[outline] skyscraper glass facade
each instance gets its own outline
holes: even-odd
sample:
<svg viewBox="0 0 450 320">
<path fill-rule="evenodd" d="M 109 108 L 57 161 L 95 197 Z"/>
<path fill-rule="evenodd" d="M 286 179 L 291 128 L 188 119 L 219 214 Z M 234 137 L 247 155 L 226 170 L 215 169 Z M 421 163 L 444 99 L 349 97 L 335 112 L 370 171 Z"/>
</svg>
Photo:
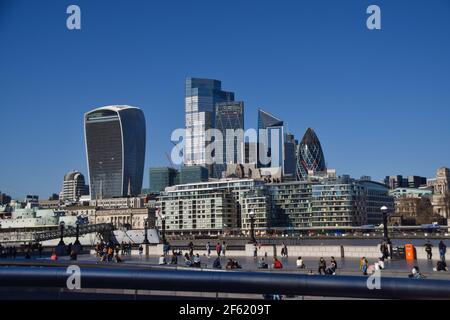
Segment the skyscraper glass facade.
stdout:
<svg viewBox="0 0 450 320">
<path fill-rule="evenodd" d="M 215 109 L 216 103 L 234 101 L 234 93 L 221 90 L 221 82 L 217 80 L 194 78 L 187 78 L 185 90 L 185 131 L 184 161 L 186 166 L 199 165 L 207 166 L 211 175 L 213 167 L 207 163 L 212 163 L 211 155 L 206 155 L 206 147 L 209 143 L 206 135 L 206 131 L 215 127 Z"/>
<path fill-rule="evenodd" d="M 258 167 L 284 167 L 284 122 L 278 118 L 265 111 L 259 109 L 258 114 Z"/>
<path fill-rule="evenodd" d="M 130 195 L 137 195 L 141 192 L 145 157 L 146 129 L 144 114 L 139 108 L 125 106 L 109 106 L 93 110 L 85 114 L 85 138 L 89 177 L 89 186 L 91 199 L 119 197 Z"/>
<path fill-rule="evenodd" d="M 227 129 L 234 132 L 239 129 L 244 130 L 244 102 L 225 102 L 225 103 L 216 103 L 216 116 L 215 127 L 221 132 L 222 136 L 216 138 L 216 143 L 217 147 L 215 153 L 216 164 L 214 166 L 215 178 L 222 178 L 222 172 L 226 171 L 226 164 L 234 164 L 239 162 L 242 155 L 240 156 L 242 142 L 234 135 L 227 134 Z"/>
<path fill-rule="evenodd" d="M 166 167 L 157 167 L 155 168 L 150 168 L 149 175 L 150 182 L 149 187 L 150 185 L 149 191 L 152 193 L 158 193 L 165 190 L 165 188 L 177 184 L 177 178 L 179 174 L 177 170 L 172 168 Z"/>
<path fill-rule="evenodd" d="M 306 180 L 308 176 L 308 171 L 317 172 L 326 171 L 326 165 L 324 156 L 320 142 L 318 138 L 313 129 L 308 128 L 300 143 L 298 147 L 297 156 L 297 180 Z"/>
</svg>

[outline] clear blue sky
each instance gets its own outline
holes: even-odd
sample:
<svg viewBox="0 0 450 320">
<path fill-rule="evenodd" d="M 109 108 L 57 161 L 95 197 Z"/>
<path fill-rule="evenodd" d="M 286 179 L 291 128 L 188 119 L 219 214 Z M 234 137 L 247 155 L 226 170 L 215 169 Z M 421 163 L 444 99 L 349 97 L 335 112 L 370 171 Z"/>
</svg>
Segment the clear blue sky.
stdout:
<svg viewBox="0 0 450 320">
<path fill-rule="evenodd" d="M 438 166 L 450 166 L 450 0 L 397 0 L 393 1 L 337 0 L 281 1 L 253 0 L 216 0 L 174 1 L 130 0 L 126 1 L 86 0 L 0 0 L 0 115 L 1 123 L 0 190 L 19 198 L 30 192 L 45 197 L 60 189 L 63 176 L 68 170 L 77 169 L 87 174 L 83 134 L 83 113 L 95 107 L 112 104 L 129 104 L 143 109 L 147 118 L 148 136 L 144 188 L 148 185 L 148 166 L 169 165 L 164 153 L 172 148 L 169 139 L 172 129 L 184 127 L 184 79 L 188 76 L 222 79 L 224 90 L 235 91 L 237 99 L 246 101 L 246 128 L 256 126 L 257 107 L 262 108 L 284 119 L 299 139 L 309 125 L 314 128 L 322 142 L 328 166 L 353 176 L 370 175 L 376 179 L 393 174 L 433 176 Z M 82 31 L 69 31 L 66 27 L 66 7 L 77 3 L 82 9 Z M 366 27 L 366 8 L 371 4 L 380 5 L 382 12 L 382 31 L 369 31 Z"/>
</svg>

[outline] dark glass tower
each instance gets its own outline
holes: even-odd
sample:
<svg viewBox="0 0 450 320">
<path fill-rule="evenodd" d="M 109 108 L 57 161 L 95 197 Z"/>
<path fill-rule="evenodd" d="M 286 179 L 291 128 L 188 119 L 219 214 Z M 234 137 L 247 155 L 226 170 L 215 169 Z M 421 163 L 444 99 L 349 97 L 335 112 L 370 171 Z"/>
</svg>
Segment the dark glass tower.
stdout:
<svg viewBox="0 0 450 320">
<path fill-rule="evenodd" d="M 244 130 L 244 102 L 225 102 L 225 103 L 216 103 L 216 119 L 215 123 L 216 127 L 222 134 L 222 140 L 219 136 L 216 141 L 217 149 L 216 147 L 215 156 L 216 163 L 214 167 L 215 178 L 221 178 L 222 172 L 226 170 L 226 164 L 235 164 L 239 162 L 239 153 L 238 151 L 242 143 L 236 136 L 231 137 L 231 135 L 227 136 L 227 130 Z"/>
<path fill-rule="evenodd" d="M 90 195 L 91 199 L 121 197 L 129 195 L 137 195 L 141 193 L 145 156 L 146 134 L 146 126 L 143 112 L 138 108 L 126 106 L 108 106 L 95 109 L 85 114 L 85 138 L 89 178 Z"/>
<path fill-rule="evenodd" d="M 308 128 L 300 143 L 297 153 L 297 180 L 306 180 L 308 176 L 308 171 L 318 172 L 325 171 L 326 169 L 325 159 L 320 142 L 317 136 L 312 128 Z"/>
<path fill-rule="evenodd" d="M 258 143 L 257 147 L 258 167 L 284 167 L 284 121 L 263 110 L 259 109 L 258 112 Z M 261 157 L 260 151 L 262 154 L 265 150 L 267 152 L 265 157 Z M 277 137 L 278 141 L 272 141 L 272 137 Z M 266 163 L 268 158 L 270 163 Z M 276 146 L 276 150 L 272 149 Z M 260 150 L 262 147 L 264 151 Z M 267 146 L 263 145 L 267 143 Z"/>
<path fill-rule="evenodd" d="M 184 152 L 184 157 L 185 165 L 190 166 L 198 165 L 207 167 L 211 175 L 214 166 L 207 164 L 213 160 L 208 158 L 211 156 L 206 154 L 206 148 L 209 143 L 206 136 L 206 131 L 215 127 L 215 109 L 216 103 L 234 101 L 234 93 L 221 90 L 221 82 L 217 80 L 196 78 L 187 78 L 185 89 L 185 124 L 186 132 Z"/>
</svg>

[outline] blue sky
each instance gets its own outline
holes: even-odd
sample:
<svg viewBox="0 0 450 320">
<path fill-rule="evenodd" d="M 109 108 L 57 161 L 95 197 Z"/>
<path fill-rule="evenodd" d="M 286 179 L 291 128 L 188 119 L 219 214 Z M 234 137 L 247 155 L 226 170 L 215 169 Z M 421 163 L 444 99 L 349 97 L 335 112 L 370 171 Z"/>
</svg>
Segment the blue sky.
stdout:
<svg viewBox="0 0 450 320">
<path fill-rule="evenodd" d="M 438 166 L 450 166 L 450 2 L 446 0 L 411 0 L 379 1 L 351 0 L 268 1 L 264 0 L 219 0 L 174 1 L 131 0 L 125 1 L 87 0 L 0 0 L 0 115 L 1 123 L 0 190 L 19 198 L 30 192 L 45 197 L 59 190 L 64 174 L 74 168 L 87 174 L 82 122 L 83 113 L 95 107 L 112 104 L 126 104 L 143 108 L 147 119 L 148 137 L 144 186 L 148 185 L 148 166 L 169 165 L 165 153 L 171 150 L 169 139 L 172 129 L 184 127 L 184 79 L 188 76 L 222 79 L 223 89 L 236 92 L 236 99 L 246 101 L 246 128 L 256 127 L 257 107 L 262 108 L 284 119 L 290 130 L 300 139 L 307 127 L 313 127 L 321 140 L 328 166 L 337 169 L 338 174 L 369 175 L 376 179 L 393 174 L 433 176 Z M 71 4 L 80 5 L 82 13 L 82 31 L 69 31 L 66 27 L 66 7 Z M 382 30 L 369 31 L 366 27 L 366 8 L 371 4 L 380 5 L 382 15 Z"/>
</svg>

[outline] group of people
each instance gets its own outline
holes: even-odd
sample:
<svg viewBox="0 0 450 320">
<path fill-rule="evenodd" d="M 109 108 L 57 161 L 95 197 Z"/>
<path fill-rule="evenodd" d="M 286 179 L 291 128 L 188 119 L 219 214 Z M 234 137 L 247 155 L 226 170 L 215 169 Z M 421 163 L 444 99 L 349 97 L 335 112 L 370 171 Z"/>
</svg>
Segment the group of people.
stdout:
<svg viewBox="0 0 450 320">
<path fill-rule="evenodd" d="M 17 250 L 15 246 L 11 246 L 7 247 L 3 246 L 0 244 L 0 258 L 7 259 L 16 259 L 17 255 Z"/>
<path fill-rule="evenodd" d="M 336 259 L 333 257 L 331 257 L 330 263 L 327 267 L 327 264 L 324 258 L 322 256 L 319 260 L 318 272 L 321 276 L 322 274 L 327 275 L 336 275 L 337 265 L 338 267 Z M 301 257 L 299 257 L 299 258 L 301 261 Z"/>
<path fill-rule="evenodd" d="M 126 248 L 123 245 L 124 243 L 121 245 L 115 244 L 111 242 L 106 243 L 102 242 L 96 244 L 95 251 L 96 249 L 96 253 L 99 258 L 101 262 L 111 262 L 113 261 L 119 263 L 123 262 L 122 258 L 120 257 L 120 253 L 122 250 L 122 254 L 130 254 L 131 256 L 131 243 L 129 251 L 124 249 Z"/>
<path fill-rule="evenodd" d="M 30 243 L 23 245 L 17 249 L 16 246 L 4 246 L 0 243 L 0 258 L 7 259 L 16 259 L 19 254 L 23 252 L 25 259 L 31 259 L 31 258 L 35 253 L 36 252 L 38 253 L 39 257 L 42 257 L 43 251 L 43 247 L 41 243 Z"/>
<path fill-rule="evenodd" d="M 436 266 L 433 270 L 436 271 L 448 271 L 448 268 L 446 262 L 446 255 L 447 247 L 443 241 L 441 240 L 438 245 L 439 255 L 439 260 L 437 261 Z M 432 245 L 429 240 L 425 245 L 425 250 L 427 254 L 427 259 L 431 261 L 433 256 L 433 252 L 432 251 L 433 245 Z"/>
<path fill-rule="evenodd" d="M 441 240 L 438 245 L 438 247 L 440 258 L 441 261 L 445 261 L 446 252 L 447 248 L 444 242 Z M 432 245 L 429 240 L 425 245 L 425 250 L 427 254 L 427 258 L 428 260 L 432 260 L 432 255 L 433 257 L 432 251 L 433 245 Z"/>
<path fill-rule="evenodd" d="M 172 257 L 170 263 L 172 265 L 177 265 L 179 256 L 183 256 L 184 261 L 183 265 L 187 267 L 202 268 L 202 262 L 201 258 L 199 254 L 194 254 L 192 249 L 190 250 L 183 255 L 181 251 L 172 250 Z M 214 260 L 212 264 L 212 269 L 222 269 L 221 259 L 220 254 L 224 253 L 221 246 L 220 250 L 221 251 L 217 250 L 217 256 Z M 234 259 L 228 259 L 228 261 L 224 268 L 229 269 L 238 269 L 242 268 L 240 264 Z M 166 255 L 164 254 L 160 256 L 158 264 L 163 265 L 169 264 L 166 259 Z M 207 265 L 203 264 L 205 266 Z"/>
<path fill-rule="evenodd" d="M 227 246 L 225 241 L 223 241 L 222 245 L 219 241 L 215 246 L 215 250 L 218 257 L 227 255 L 226 254 L 226 252 Z M 210 257 L 213 249 L 213 245 L 212 245 L 209 240 L 206 245 L 207 256 Z M 191 247 L 192 241 L 189 246 Z M 193 249 L 192 250 L 193 252 Z"/>
</svg>

